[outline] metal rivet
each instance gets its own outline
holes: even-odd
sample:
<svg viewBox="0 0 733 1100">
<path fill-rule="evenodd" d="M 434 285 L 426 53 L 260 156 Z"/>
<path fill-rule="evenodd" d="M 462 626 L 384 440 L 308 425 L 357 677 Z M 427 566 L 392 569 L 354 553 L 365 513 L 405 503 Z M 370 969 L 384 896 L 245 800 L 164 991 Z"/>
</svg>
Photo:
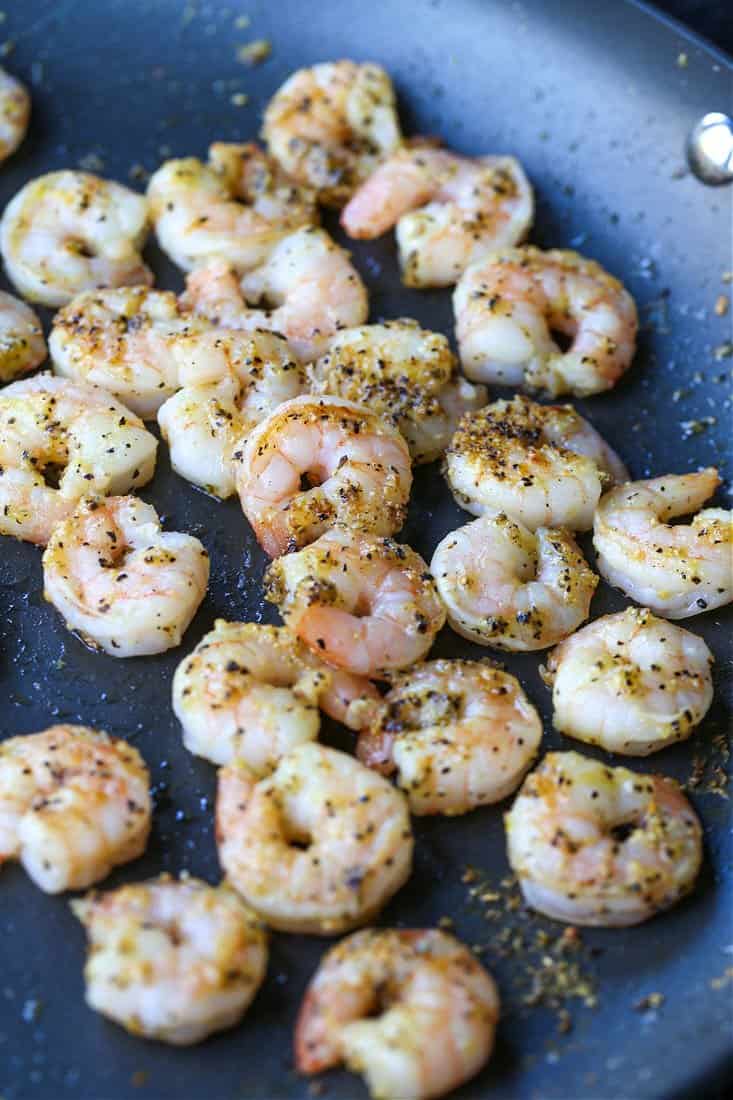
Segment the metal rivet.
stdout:
<svg viewBox="0 0 733 1100">
<path fill-rule="evenodd" d="M 719 112 L 710 112 L 702 117 L 693 128 L 688 139 L 687 148 L 687 158 L 693 173 L 704 183 L 714 185 L 726 183 L 733 181 L 733 120 L 726 114 Z"/>
</svg>

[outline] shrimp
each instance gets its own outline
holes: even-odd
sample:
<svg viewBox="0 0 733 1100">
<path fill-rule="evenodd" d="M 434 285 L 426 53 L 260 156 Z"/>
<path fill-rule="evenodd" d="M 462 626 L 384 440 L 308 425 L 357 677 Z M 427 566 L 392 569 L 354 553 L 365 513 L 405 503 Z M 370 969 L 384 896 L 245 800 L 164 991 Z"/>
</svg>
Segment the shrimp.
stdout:
<svg viewBox="0 0 733 1100">
<path fill-rule="evenodd" d="M 199 540 L 186 534 L 162 532 L 156 510 L 133 496 L 101 498 L 86 497 L 74 512 L 54 529 L 43 556 L 44 596 L 62 614 L 68 628 L 78 633 L 87 644 L 118 658 L 156 654 L 178 645 L 206 592 L 209 573 L 209 556 Z"/>
<path fill-rule="evenodd" d="M 274 557 L 311 543 L 335 524 L 388 536 L 401 527 L 404 521 L 412 480 L 409 450 L 401 434 L 368 408 L 340 398 L 304 395 L 282 404 L 253 430 L 243 447 L 236 452 L 235 478 L 242 507 L 263 550 Z"/>
<path fill-rule="evenodd" d="M 28 127 L 31 109 L 31 101 L 29 93 L 23 84 L 0 67 L 0 161 L 7 159 L 20 145 L 25 137 Z"/>
<path fill-rule="evenodd" d="M 364 405 L 391 422 L 401 433 L 408 444 L 413 462 L 420 463 L 429 462 L 440 456 L 447 446 L 463 412 L 481 407 L 488 399 L 485 387 L 473 385 L 458 375 L 456 361 L 445 335 L 421 329 L 417 321 L 402 319 L 345 330 L 334 337 L 326 354 L 308 369 L 311 393 L 332 394 Z"/>
<path fill-rule="evenodd" d="M 458 634 L 480 644 L 496 646 L 511 651 L 532 651 L 545 648 L 568 636 L 588 617 L 590 604 L 599 580 L 588 565 L 572 535 L 566 530 L 540 527 L 534 532 L 500 511 L 487 513 L 446 536 L 436 548 L 430 567 L 447 611 L 449 624 Z"/>
<path fill-rule="evenodd" d="M 350 1070 L 363 1073 L 373 1098 L 398 1097 L 402 1100 L 425 1100 L 445 1094 L 473 1077 L 491 1056 L 500 1006 L 495 982 L 469 949 L 447 933 L 439 930 L 367 929 L 349 936 L 327 952 L 310 983 L 301 1006 L 295 1032 L 295 1055 L 298 1071 L 309 1075 L 344 1062 Z"/>
<path fill-rule="evenodd" d="M 634 300 L 622 284 L 595 262 L 571 251 L 553 250 L 545 252 L 530 246 L 519 249 L 507 249 L 491 254 L 467 270 L 456 287 L 453 300 L 458 345 L 463 368 L 471 380 L 503 385 L 523 385 L 555 397 L 568 393 L 583 397 L 610 390 L 630 366 L 635 352 L 638 318 Z M 571 344 L 565 351 L 552 336 L 559 333 Z"/>
<path fill-rule="evenodd" d="M 70 515 L 82 497 L 91 493 L 101 494 L 124 493 L 144 485 L 152 478 L 155 466 L 157 441 L 138 418 L 108 393 L 98 387 L 70 382 L 45 373 L 10 384 L 0 392 L 0 533 L 40 544 L 46 544 L 55 525 Z"/>
<path fill-rule="evenodd" d="M 37 314 L 26 304 L 19 299 L 0 290 L 0 383 L 8 382 L 33 370 L 46 359 L 47 351 L 42 326 Z"/>
<path fill-rule="evenodd" d="M 536 755 L 542 734 L 541 720 L 515 678 L 486 661 L 436 660 L 417 665 L 391 678 L 389 691 L 368 727 L 359 736 L 357 754 L 364 763 L 388 774 L 396 769 L 399 787 L 405 791 L 412 814 L 462 814 L 483 805 L 498 802 L 516 789 Z"/>
<path fill-rule="evenodd" d="M 399 146 L 401 137 L 392 82 L 382 66 L 369 62 L 358 64 L 347 59 L 298 70 L 278 89 L 266 108 L 262 133 L 270 154 L 279 162 L 285 172 L 300 184 L 315 189 L 321 202 L 331 206 L 342 206 L 360 183 L 370 175 L 381 159 Z"/>
<path fill-rule="evenodd" d="M 219 770 L 216 816 L 216 833 L 220 862 L 230 882 L 264 921 L 277 930 L 316 934 L 334 934 L 370 921 L 410 876 L 413 842 L 406 800 L 387 780 L 344 753 L 313 743 L 298 745 L 282 758 L 270 777 L 259 780 L 239 761 Z"/>
<path fill-rule="evenodd" d="M 71 902 L 71 909 L 84 926 L 89 940 L 89 953 L 84 971 L 87 1004 L 135 1035 L 179 1045 L 192 1044 L 239 1022 L 264 979 L 267 965 L 267 937 L 259 921 L 226 884 L 215 887 L 185 874 L 178 881 L 165 873 L 147 882 L 130 884 L 101 894 L 95 893 Z"/>
<path fill-rule="evenodd" d="M 725 605 L 733 600 L 733 512 L 720 508 L 706 508 L 696 514 L 689 525 L 668 525 L 666 521 L 693 513 L 714 493 L 720 482 L 717 469 L 709 468 L 684 475 L 670 475 L 623 485 L 609 491 L 601 500 L 596 511 L 593 542 L 598 556 L 598 568 L 604 578 L 637 602 L 670 619 L 681 619 Z"/>
<path fill-rule="evenodd" d="M 218 619 L 191 654 L 180 663 L 173 678 L 173 709 L 183 728 L 184 745 L 189 751 L 218 765 L 229 764 L 237 758 L 259 778 L 272 771 L 281 757 L 296 745 L 317 739 L 319 731 L 319 705 L 333 717 L 359 729 L 365 704 L 380 698 L 370 681 L 325 667 L 287 628 L 254 623 L 230 622 Z"/>
<path fill-rule="evenodd" d="M 705 715 L 713 699 L 711 668 L 714 659 L 703 639 L 654 615 L 646 609 L 628 608 L 624 611 L 602 617 L 567 639 L 549 655 L 546 678 L 553 686 L 554 725 L 562 733 L 618 754 L 644 756 L 688 737 Z"/>
<path fill-rule="evenodd" d="M 525 238 L 534 217 L 533 191 L 518 160 L 509 156 L 464 157 L 419 141 L 401 148 L 383 162 L 356 192 L 340 217 L 342 225 L 349 237 L 377 238 L 396 224 L 396 237 L 404 284 L 416 288 L 449 286 L 458 280 L 467 267 L 497 249 L 513 246 Z"/>
<path fill-rule="evenodd" d="M 146 199 L 118 183 L 80 171 L 64 170 L 47 174 L 27 183 L 6 206 L 0 222 L 0 249 L 7 274 L 24 298 L 50 306 L 64 305 L 80 292 L 102 286 L 151 285 L 153 277 L 139 254 L 149 230 Z"/>
<path fill-rule="evenodd" d="M 198 313 L 230 328 L 263 329 L 280 333 L 287 339 L 302 362 L 310 362 L 326 352 L 333 336 L 342 329 L 359 325 L 366 321 L 368 310 L 367 291 L 347 252 L 339 247 L 324 230 L 317 228 L 300 228 L 277 241 L 264 262 L 238 279 L 233 269 L 221 261 L 213 261 L 192 273 L 188 278 L 183 304 Z"/>
<path fill-rule="evenodd" d="M 222 500 L 236 492 L 232 455 L 256 425 L 283 403 L 302 393 L 306 387 L 305 371 L 295 360 L 286 341 L 273 333 L 257 331 L 250 333 L 214 329 L 206 336 L 202 335 L 178 345 L 176 352 L 179 363 L 179 381 L 184 385 L 158 410 L 158 423 L 170 450 L 171 465 L 177 473 Z"/>
<path fill-rule="evenodd" d="M 582 925 L 625 926 L 636 924 L 669 907 L 692 889 L 701 863 L 702 831 L 697 815 L 674 780 L 658 775 L 641 775 L 622 767 L 613 767 L 573 752 L 547 754 L 538 768 L 527 777 L 505 821 L 509 861 L 519 881 L 526 903 L 551 918 Z"/>
<path fill-rule="evenodd" d="M 335 527 L 305 549 L 273 561 L 265 576 L 265 597 L 278 605 L 286 623 L 323 661 L 357 675 L 384 679 L 391 670 L 407 667 L 424 657 L 445 621 L 445 611 L 426 563 L 412 548 L 389 539 Z"/>
<path fill-rule="evenodd" d="M 254 144 L 220 143 L 210 145 L 208 165 L 193 157 L 168 161 L 155 172 L 150 181 L 147 194 L 152 219 L 161 248 L 177 266 L 188 271 L 210 259 L 220 259 L 229 263 L 239 272 L 247 271 L 263 262 L 275 242 L 293 229 L 318 223 L 315 193 L 297 185 L 285 176 L 275 161 L 270 159 Z"/>
<path fill-rule="evenodd" d="M 566 527 L 575 531 L 586 531 L 592 526 L 595 508 L 605 487 L 628 480 L 628 474 L 622 462 L 591 425 L 569 405 L 544 406 L 517 395 L 512 401 L 499 400 L 481 410 L 464 415 L 446 453 L 443 471 L 456 501 L 474 515 L 481 515 L 486 511 L 501 511 L 532 530 L 541 527 Z"/>
<path fill-rule="evenodd" d="M 56 725 L 38 733 L 14 737 L 0 744 L 0 862 L 18 859 L 34 883 L 44 892 L 54 894 L 67 890 L 84 888 L 104 878 L 115 866 L 135 859 L 144 852 L 151 826 L 152 808 L 149 792 L 150 776 L 142 758 L 134 747 L 101 731 L 76 725 Z"/>
</svg>

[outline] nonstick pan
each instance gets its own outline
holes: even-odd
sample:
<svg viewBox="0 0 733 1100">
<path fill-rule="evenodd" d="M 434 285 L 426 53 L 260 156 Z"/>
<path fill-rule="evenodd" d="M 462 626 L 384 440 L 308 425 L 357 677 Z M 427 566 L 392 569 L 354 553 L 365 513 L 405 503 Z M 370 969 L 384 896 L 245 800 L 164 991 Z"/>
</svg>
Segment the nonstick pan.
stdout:
<svg viewBox="0 0 733 1100">
<path fill-rule="evenodd" d="M 578 404 L 640 477 L 716 464 L 730 477 L 729 318 L 714 311 L 730 261 L 731 188 L 707 188 L 685 169 L 684 138 L 697 118 L 730 103 L 731 71 L 724 58 L 680 28 L 633 4 L 571 1 L 401 0 L 395 3 L 136 0 L 3 0 L 6 65 L 31 84 L 35 108 L 28 141 L 0 172 L 0 202 L 40 172 L 80 165 L 133 184 L 169 156 L 203 155 L 209 142 L 254 137 L 265 102 L 288 73 L 299 66 L 341 57 L 380 60 L 395 78 L 406 132 L 437 134 L 462 152 L 511 152 L 521 158 L 539 196 L 534 242 L 581 249 L 623 279 L 637 299 L 643 323 L 635 366 L 614 392 Z M 706 864 L 695 893 L 675 909 L 634 930 L 583 930 L 579 949 L 557 942 L 563 928 L 514 908 L 499 806 L 461 818 L 418 820 L 415 874 L 381 917 L 381 924 L 432 925 L 448 916 L 461 939 L 477 946 L 499 980 L 505 1007 L 495 1056 L 486 1070 L 457 1095 L 478 1098 L 703 1098 L 724 1087 L 729 1060 L 733 953 L 730 804 L 720 792 L 730 695 L 730 615 L 714 611 L 686 622 L 717 654 L 715 706 L 691 741 L 630 766 L 662 771 L 686 781 L 705 826 Z M 144 492 L 172 528 L 197 534 L 211 551 L 212 579 L 208 595 L 181 648 L 158 658 L 118 661 L 86 650 L 42 599 L 40 553 L 4 538 L 0 550 L 0 731 L 6 736 L 39 730 L 55 721 L 84 722 L 128 737 L 146 757 L 155 783 L 156 815 L 147 855 L 109 878 L 105 887 L 183 868 L 214 882 L 219 876 L 212 832 L 215 768 L 186 754 L 169 703 L 172 670 L 217 617 L 275 621 L 275 611 L 260 596 L 264 559 L 236 502 L 217 503 L 171 473 L 163 446 L 155 479 Z M 6 1100 L 56 1100 L 306 1098 L 310 1085 L 293 1073 L 291 1038 L 297 1004 L 327 941 L 274 935 L 268 979 L 242 1025 L 194 1049 L 178 1050 L 133 1038 L 84 1007 L 83 935 L 64 898 L 46 898 L 15 865 L 5 867 L 0 878 L 0 1095 Z M 372 319 L 414 315 L 427 327 L 451 332 L 450 295 L 402 288 L 391 241 L 350 246 L 370 292 Z M 419 470 L 404 538 L 429 559 L 438 539 L 464 520 L 434 466 Z M 545 716 L 545 747 L 575 747 L 554 732 L 536 654 L 505 660 Z M 323 1078 L 323 1095 L 345 1100 L 366 1096 L 361 1080 L 340 1071 Z M 270 59 L 253 68 L 237 60 L 237 47 L 255 38 L 272 42 Z M 149 257 L 163 287 L 181 288 L 181 277 L 150 245 Z M 480 655 L 446 629 L 434 648 L 437 655 Z M 594 616 L 625 606 L 621 595 L 603 585 L 593 604 Z M 326 740 L 348 748 L 351 738 L 333 726 Z"/>
</svg>

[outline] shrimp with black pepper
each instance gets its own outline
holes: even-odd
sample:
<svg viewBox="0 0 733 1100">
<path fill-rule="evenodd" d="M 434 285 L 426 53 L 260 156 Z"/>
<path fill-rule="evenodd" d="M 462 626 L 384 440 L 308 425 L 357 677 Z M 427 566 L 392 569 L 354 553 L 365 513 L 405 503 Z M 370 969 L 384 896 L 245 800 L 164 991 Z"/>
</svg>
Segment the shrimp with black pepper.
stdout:
<svg viewBox="0 0 733 1100">
<path fill-rule="evenodd" d="M 0 290 L 0 383 L 8 382 L 33 370 L 45 360 L 47 353 L 46 344 L 41 323 L 37 315 L 27 304 L 10 294 Z"/>
<path fill-rule="evenodd" d="M 27 132 L 31 109 L 31 98 L 26 88 L 18 79 L 0 67 L 0 162 L 5 160 L 20 146 Z"/>
</svg>

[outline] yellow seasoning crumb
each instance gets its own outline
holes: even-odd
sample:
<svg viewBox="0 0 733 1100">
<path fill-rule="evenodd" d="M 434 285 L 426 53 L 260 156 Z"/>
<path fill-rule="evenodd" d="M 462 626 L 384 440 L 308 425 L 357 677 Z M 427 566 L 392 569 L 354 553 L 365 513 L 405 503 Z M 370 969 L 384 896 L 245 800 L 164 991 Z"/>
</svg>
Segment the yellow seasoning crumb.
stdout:
<svg viewBox="0 0 733 1100">
<path fill-rule="evenodd" d="M 451 929 L 454 925 L 454 919 L 446 915 L 441 917 L 438 921 L 438 927 L 445 929 Z"/>
<path fill-rule="evenodd" d="M 714 308 L 714 311 L 717 316 L 724 316 L 728 311 L 730 303 L 729 297 L 724 294 L 720 294 L 716 300 Z"/>
<path fill-rule="evenodd" d="M 682 68 L 686 68 L 688 64 L 688 55 L 682 51 L 677 58 L 677 63 L 678 67 Z"/>
<path fill-rule="evenodd" d="M 247 105 L 249 101 L 249 97 L 246 93 L 238 92 L 231 95 L 230 102 L 237 107 L 243 107 Z"/>
<path fill-rule="evenodd" d="M 721 277 L 721 281 L 725 284 L 729 284 L 733 282 L 733 271 L 724 271 Z"/>
<path fill-rule="evenodd" d="M 243 14 L 237 17 L 234 22 L 235 28 L 240 29 L 246 29 L 251 24 L 251 19 L 249 15 Z"/>
<path fill-rule="evenodd" d="M 652 992 L 632 1004 L 635 1011 L 644 1012 L 657 1009 L 665 1002 L 665 995 L 659 992 Z"/>
<path fill-rule="evenodd" d="M 236 54 L 237 60 L 245 64 L 256 65 L 261 63 L 269 57 L 272 51 L 272 47 L 270 41 L 265 39 L 260 39 L 244 44 L 238 48 Z"/>
<path fill-rule="evenodd" d="M 474 868 L 468 867 L 464 872 L 462 876 L 462 882 L 467 884 L 475 881 L 476 877 L 476 872 Z"/>
</svg>

